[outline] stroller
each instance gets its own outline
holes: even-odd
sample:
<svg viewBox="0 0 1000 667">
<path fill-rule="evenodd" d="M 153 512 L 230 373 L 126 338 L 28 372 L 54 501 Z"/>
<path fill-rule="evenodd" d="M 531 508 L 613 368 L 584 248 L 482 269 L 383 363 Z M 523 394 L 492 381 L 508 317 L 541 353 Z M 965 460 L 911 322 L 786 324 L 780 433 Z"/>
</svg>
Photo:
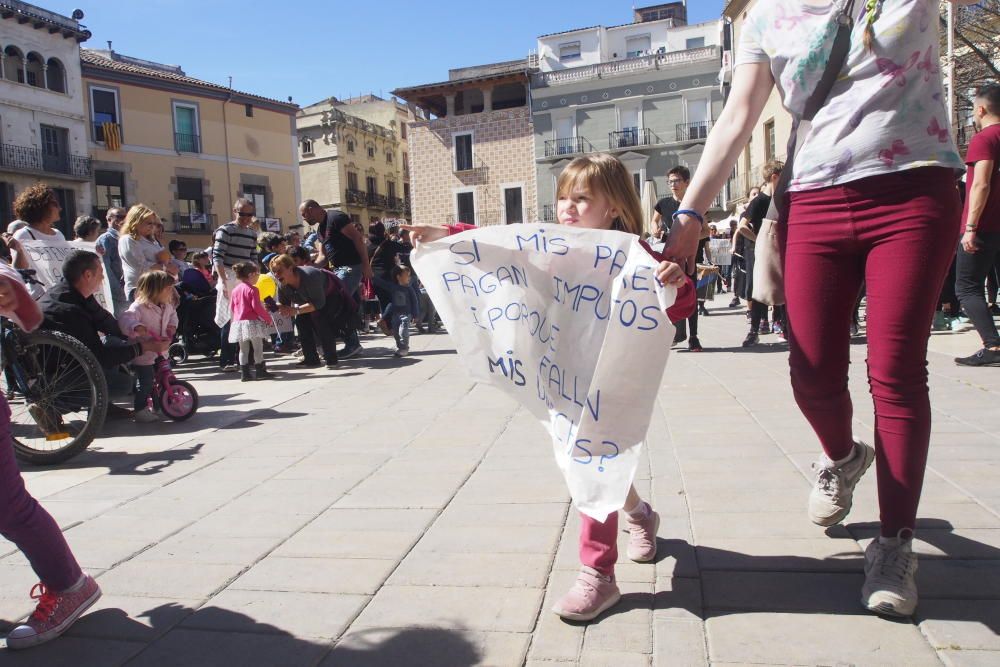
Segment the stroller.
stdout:
<svg viewBox="0 0 1000 667">
<path fill-rule="evenodd" d="M 180 300 L 177 309 L 178 327 L 174 342 L 169 349 L 169 359 L 175 364 L 185 362 L 191 354 L 201 354 L 211 358 L 220 350 L 220 330 L 214 321 L 216 305 L 216 293 L 201 274 L 196 275 L 200 282 L 187 274 L 198 271 L 190 268 L 176 285 Z"/>
</svg>

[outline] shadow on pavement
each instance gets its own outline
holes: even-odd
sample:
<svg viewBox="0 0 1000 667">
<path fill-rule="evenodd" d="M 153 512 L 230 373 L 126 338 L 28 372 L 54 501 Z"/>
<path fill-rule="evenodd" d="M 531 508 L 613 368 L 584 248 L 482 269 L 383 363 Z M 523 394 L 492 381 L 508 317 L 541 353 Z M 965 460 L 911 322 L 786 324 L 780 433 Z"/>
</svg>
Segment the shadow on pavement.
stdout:
<svg viewBox="0 0 1000 667">
<path fill-rule="evenodd" d="M 683 540 L 658 539 L 657 562 L 675 559 L 672 590 L 652 594 L 630 593 L 622 595 L 621 602 L 597 619 L 641 609 L 662 610 L 684 610 L 698 618 L 754 613 L 787 613 L 845 615 L 871 615 L 859 602 L 864 576 L 864 558 L 854 550 L 821 558 L 786 555 L 749 555 L 705 545 L 693 545 Z M 1000 581 L 1000 548 L 955 533 L 952 525 L 946 520 L 925 518 L 917 521 L 917 539 L 941 555 L 920 554 L 917 581 L 921 598 L 914 619 L 884 619 L 891 622 L 949 621 L 981 624 L 996 634 L 1000 633 L 1000 617 L 995 602 Z M 878 523 L 855 523 L 845 527 L 854 539 L 875 538 L 879 532 Z M 847 539 L 842 528 L 828 533 Z"/>
<path fill-rule="evenodd" d="M 146 476 L 156 474 L 178 462 L 193 460 L 204 446 L 204 442 L 187 447 L 179 447 L 161 452 L 132 454 L 119 451 L 103 451 L 99 445 L 92 444 L 88 449 L 64 464 L 47 466 L 37 466 L 22 464 L 22 470 L 49 470 L 98 467 L 108 469 L 108 475 L 127 475 Z"/>
<path fill-rule="evenodd" d="M 83 616 L 70 630 L 66 637 L 19 654 L 0 651 L 0 664 L 15 664 L 13 658 L 31 658 L 31 665 L 84 664 L 125 664 L 131 667 L 186 665 L 202 667 L 271 667 L 277 665 L 319 665 L 323 667 L 379 667 L 414 665 L 433 665 L 437 667 L 468 667 L 479 664 L 481 657 L 479 649 L 459 631 L 441 628 L 414 627 L 402 628 L 368 628 L 348 633 L 334 646 L 330 641 L 302 639 L 274 625 L 258 621 L 245 614 L 209 606 L 198 610 L 175 603 L 158 606 L 130 617 L 123 610 L 114 608 L 102 609 Z M 85 646 L 73 638 L 89 638 L 93 656 L 72 655 Z M 334 621 L 323 631 L 336 632 Z M 89 662 L 102 658 L 103 662 Z"/>
</svg>

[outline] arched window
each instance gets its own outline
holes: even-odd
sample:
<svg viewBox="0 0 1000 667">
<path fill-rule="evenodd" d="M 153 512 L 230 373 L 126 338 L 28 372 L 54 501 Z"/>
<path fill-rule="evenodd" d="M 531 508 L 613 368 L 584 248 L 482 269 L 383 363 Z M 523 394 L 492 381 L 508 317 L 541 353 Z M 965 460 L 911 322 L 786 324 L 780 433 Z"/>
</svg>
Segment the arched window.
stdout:
<svg viewBox="0 0 1000 667">
<path fill-rule="evenodd" d="M 45 88 L 45 83 L 44 60 L 37 52 L 30 52 L 27 57 L 26 70 L 26 83 L 32 86 Z"/>
<path fill-rule="evenodd" d="M 46 76 L 47 80 L 48 89 L 55 92 L 63 93 L 67 93 L 67 86 L 66 82 L 65 69 L 60 61 L 54 58 L 50 58 L 47 63 L 48 67 Z"/>
<path fill-rule="evenodd" d="M 393 162 L 393 154 L 391 150 L 390 151 L 386 151 L 386 163 L 388 164 L 392 164 Z"/>
<path fill-rule="evenodd" d="M 347 150 L 348 153 L 354 153 L 355 151 L 355 143 L 353 139 L 354 138 L 348 138 L 346 142 Z"/>
<path fill-rule="evenodd" d="M 4 48 L 5 60 L 5 78 L 10 81 L 21 83 L 25 82 L 23 55 L 21 51 L 16 47 L 11 45 Z"/>
<path fill-rule="evenodd" d="M 307 138 L 302 138 L 302 155 L 313 155 L 313 143 L 311 139 Z"/>
<path fill-rule="evenodd" d="M 374 159 L 376 150 L 374 143 L 367 143 L 367 154 L 370 159 Z"/>
</svg>

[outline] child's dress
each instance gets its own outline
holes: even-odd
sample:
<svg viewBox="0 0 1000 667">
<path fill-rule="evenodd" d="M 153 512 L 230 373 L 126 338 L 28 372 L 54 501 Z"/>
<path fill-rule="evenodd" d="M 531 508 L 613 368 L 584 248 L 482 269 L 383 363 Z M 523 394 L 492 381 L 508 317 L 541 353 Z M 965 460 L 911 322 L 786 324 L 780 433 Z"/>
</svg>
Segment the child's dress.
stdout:
<svg viewBox="0 0 1000 667">
<path fill-rule="evenodd" d="M 272 332 L 272 318 L 261 302 L 258 289 L 254 286 L 241 282 L 231 292 L 230 302 L 232 313 L 229 337 L 229 343 L 267 339 Z"/>
</svg>

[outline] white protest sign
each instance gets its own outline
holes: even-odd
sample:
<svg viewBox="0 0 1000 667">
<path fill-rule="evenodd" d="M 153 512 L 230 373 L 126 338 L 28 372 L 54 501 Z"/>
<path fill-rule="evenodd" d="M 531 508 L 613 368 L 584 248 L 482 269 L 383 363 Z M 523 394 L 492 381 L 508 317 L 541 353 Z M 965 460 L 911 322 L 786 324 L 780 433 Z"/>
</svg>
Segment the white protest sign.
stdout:
<svg viewBox="0 0 1000 667">
<path fill-rule="evenodd" d="M 422 245 L 411 256 L 412 263 L 454 341 L 460 357 L 475 379 L 497 387 L 515 398 L 539 419 L 551 435 L 555 456 L 578 510 L 601 521 L 623 505 L 636 468 L 675 329 L 663 312 L 675 301 L 676 289 L 660 285 L 653 275 L 657 263 L 631 234 L 543 224 L 484 227 Z"/>
<path fill-rule="evenodd" d="M 68 241 L 61 239 L 28 239 L 19 242 L 28 257 L 30 266 L 36 271 L 35 278 L 44 285 L 46 290 L 59 283 L 63 278 L 62 267 L 66 257 L 75 250 L 85 250 L 96 253 L 96 243 L 78 240 Z M 94 296 L 103 308 L 113 314 L 114 310 L 110 284 L 106 275 L 101 288 Z"/>
</svg>

